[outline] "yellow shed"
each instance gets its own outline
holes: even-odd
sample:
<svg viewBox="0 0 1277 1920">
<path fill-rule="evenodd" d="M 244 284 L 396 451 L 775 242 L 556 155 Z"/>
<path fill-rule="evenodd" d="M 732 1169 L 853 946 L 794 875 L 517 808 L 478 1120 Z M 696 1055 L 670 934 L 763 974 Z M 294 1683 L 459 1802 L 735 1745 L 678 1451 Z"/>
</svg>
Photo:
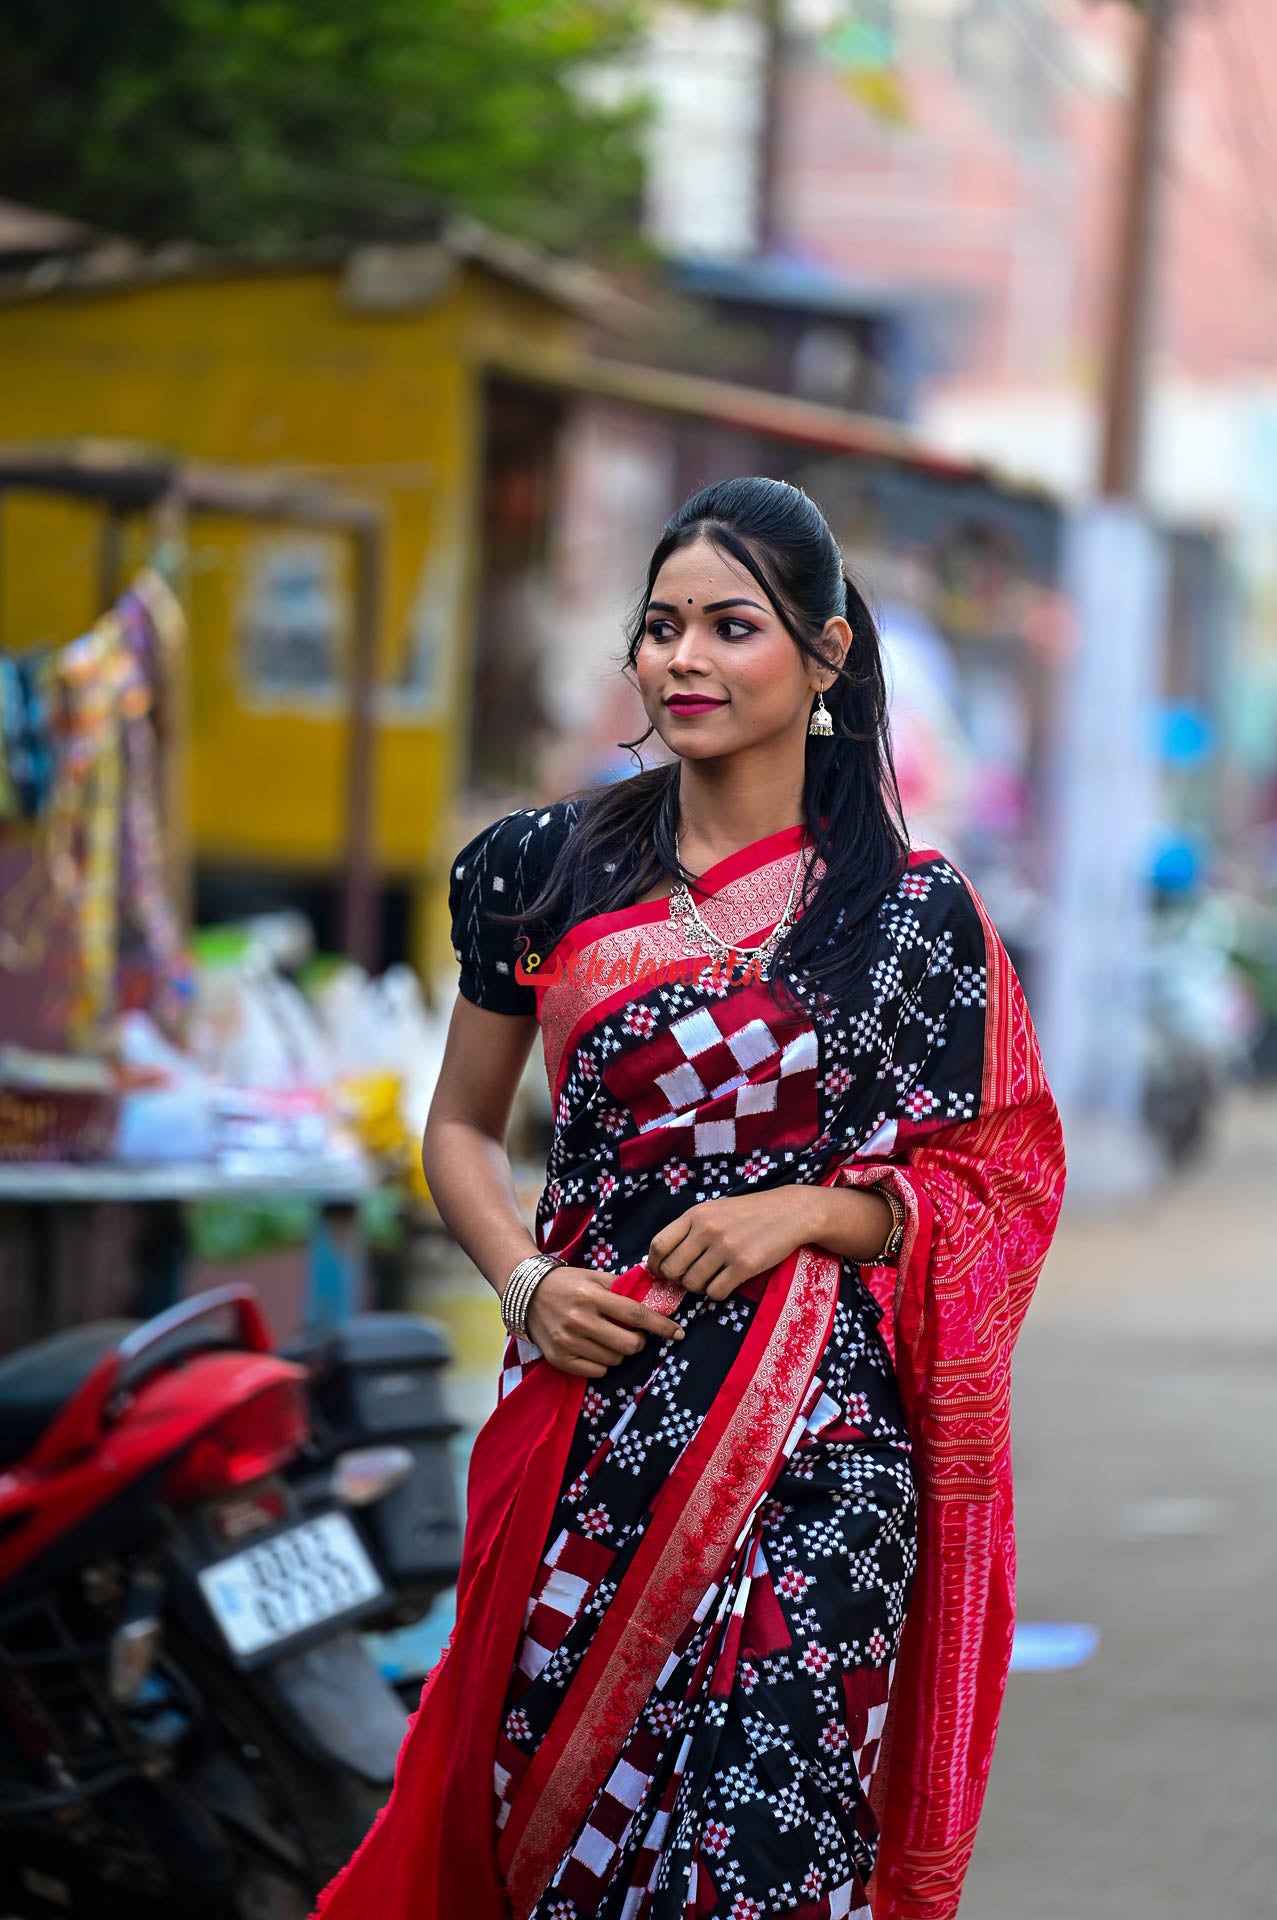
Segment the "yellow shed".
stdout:
<svg viewBox="0 0 1277 1920">
<path fill-rule="evenodd" d="M 575 356 L 598 298 L 589 278 L 467 224 L 428 242 L 361 245 L 261 263 L 175 251 L 148 256 L 112 251 L 50 262 L 0 281 L 0 441 L 31 444 L 108 437 L 179 455 L 322 480 L 380 504 L 387 523 L 373 815 L 377 868 L 388 895 L 390 944 L 408 952 L 429 977 L 450 952 L 439 912 L 472 692 L 468 647 L 483 515 L 488 370 L 529 355 Z M 282 877 L 312 906 L 323 939 L 332 937 L 331 888 L 341 847 L 345 734 L 342 672 L 352 624 L 350 556 L 340 535 L 201 518 L 193 527 L 187 592 L 192 625 L 188 817 L 205 913 L 264 905 Z M 89 505 L 9 491 L 0 503 L 0 647 L 60 645 L 101 612 L 102 511 Z M 124 569 L 145 558 L 140 523 L 129 531 Z"/>
</svg>

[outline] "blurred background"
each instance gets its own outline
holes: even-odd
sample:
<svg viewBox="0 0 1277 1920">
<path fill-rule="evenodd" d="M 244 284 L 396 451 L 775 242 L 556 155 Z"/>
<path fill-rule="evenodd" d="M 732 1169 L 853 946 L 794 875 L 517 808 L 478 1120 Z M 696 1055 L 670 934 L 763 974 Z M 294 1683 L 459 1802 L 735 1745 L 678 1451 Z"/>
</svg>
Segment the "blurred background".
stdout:
<svg viewBox="0 0 1277 1920">
<path fill-rule="evenodd" d="M 407 1700 L 447 1634 L 467 1445 L 495 1399 L 501 1333 L 490 1293 L 442 1231 L 416 1157 L 457 983 L 446 902 L 454 851 L 498 814 L 632 773 L 643 709 L 619 670 L 622 628 L 664 518 L 695 486 L 740 472 L 783 476 L 819 502 L 881 621 L 892 680 L 893 741 L 912 832 L 948 850 L 980 888 L 1024 981 L 1065 1118 L 1071 1174 L 1065 1217 L 1020 1348 L 1017 1409 L 1021 1620 L 1006 1719 L 963 1911 L 995 1920 L 1272 1914 L 1277 1685 L 1266 1615 L 1274 1580 L 1277 1016 L 1277 12 L 1263 0 L 367 0 L 163 0 L 124 9 L 11 0 L 0 21 L 0 1444 L 3 1481 L 104 1351 L 87 1332 L 252 1287 L 271 1332 L 362 1388 L 412 1353 L 444 1398 L 427 1419 L 379 1428 L 429 1472 L 440 1515 L 408 1578 L 387 1532 L 371 1556 L 400 1605 L 363 1605 L 361 1645 Z M 510 1133 L 521 1203 L 532 1221 L 549 1141 L 549 1099 L 534 1051 Z M 45 1860 L 7 1897 L 16 1914 L 108 1910 L 51 1887 Z M 277 1894 L 215 1912 L 287 1916 Z"/>
</svg>

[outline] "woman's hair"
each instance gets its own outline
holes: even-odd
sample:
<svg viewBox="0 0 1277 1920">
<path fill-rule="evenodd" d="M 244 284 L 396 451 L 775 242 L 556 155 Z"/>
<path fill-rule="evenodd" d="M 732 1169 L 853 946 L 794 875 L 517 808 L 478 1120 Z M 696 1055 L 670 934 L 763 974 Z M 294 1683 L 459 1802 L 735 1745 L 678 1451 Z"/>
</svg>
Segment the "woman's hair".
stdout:
<svg viewBox="0 0 1277 1920">
<path fill-rule="evenodd" d="M 811 842 L 827 869 L 817 885 L 808 871 L 799 918 L 780 941 L 769 973 L 774 988 L 788 969 L 801 971 L 839 1001 L 848 997 L 866 957 L 871 914 L 908 859 L 908 839 L 889 741 L 887 696 L 878 631 L 863 597 L 847 574 L 839 548 L 820 510 L 800 488 L 767 477 L 743 477 L 713 484 L 696 493 L 673 514 L 653 551 L 644 592 L 631 621 L 622 666 L 632 675 L 645 630 L 647 607 L 659 572 L 671 554 L 703 537 L 751 573 L 803 655 L 829 665 L 818 643 L 828 619 L 845 617 L 854 637 L 837 678 L 824 696 L 834 725 L 832 737 L 807 737 L 803 808 Z M 681 762 L 644 767 L 637 749 L 652 733 L 652 726 L 627 746 L 641 766 L 634 775 L 603 787 L 577 789 L 580 815 L 540 893 L 517 913 L 492 913 L 494 921 L 544 926 L 555 939 L 588 915 L 623 908 L 654 887 L 664 873 L 691 883 L 675 852 Z"/>
</svg>

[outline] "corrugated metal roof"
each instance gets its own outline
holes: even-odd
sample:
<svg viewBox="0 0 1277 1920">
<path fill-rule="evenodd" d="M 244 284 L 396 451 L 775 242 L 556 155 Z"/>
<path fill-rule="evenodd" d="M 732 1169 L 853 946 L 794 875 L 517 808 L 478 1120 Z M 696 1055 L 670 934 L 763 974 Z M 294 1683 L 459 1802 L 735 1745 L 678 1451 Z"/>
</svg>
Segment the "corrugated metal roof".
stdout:
<svg viewBox="0 0 1277 1920">
<path fill-rule="evenodd" d="M 588 266 L 554 257 L 529 243 L 497 233 L 468 218 L 447 220 L 433 233 L 412 239 L 367 241 L 336 240 L 300 245 L 268 254 L 215 249 L 180 241 L 145 251 L 103 235 L 101 245 L 94 245 L 92 230 L 17 207 L 13 231 L 19 231 L 18 215 L 27 216 L 32 234 L 46 221 L 47 257 L 6 273 L 0 244 L 0 303 L 73 295 L 92 296 L 185 280 L 271 275 L 309 269 L 342 268 L 365 251 L 418 257 L 430 247 L 458 263 L 467 263 L 593 321 L 615 324 L 632 305 L 605 275 Z M 19 250 L 32 253 L 43 249 L 27 243 Z M 70 236 L 78 232 L 85 238 L 73 245 Z"/>
<path fill-rule="evenodd" d="M 943 478 L 975 482 L 1052 505 L 1052 496 L 1043 488 L 1003 476 L 986 464 L 938 450 L 910 429 L 873 417 L 728 382 L 589 356 L 528 352 L 487 358 L 488 369 L 511 380 L 571 393 L 586 394 L 691 418 L 700 418 L 811 449 L 889 462 Z"/>
<path fill-rule="evenodd" d="M 95 228 L 50 212 L 5 199 L 0 199 L 0 255 L 33 255 L 81 250 L 106 240 L 108 236 Z"/>
</svg>

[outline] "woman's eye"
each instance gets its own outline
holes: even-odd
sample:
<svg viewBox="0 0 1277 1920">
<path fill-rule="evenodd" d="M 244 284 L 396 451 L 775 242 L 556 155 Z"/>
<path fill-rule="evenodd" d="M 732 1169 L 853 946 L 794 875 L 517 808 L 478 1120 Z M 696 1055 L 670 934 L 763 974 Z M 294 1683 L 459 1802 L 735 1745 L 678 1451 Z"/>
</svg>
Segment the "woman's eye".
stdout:
<svg viewBox="0 0 1277 1920">
<path fill-rule="evenodd" d="M 720 639 L 742 640 L 758 630 L 752 623 L 739 619 L 727 617 L 716 622 L 715 632 Z M 673 637 L 676 631 L 674 623 L 661 617 L 649 621 L 645 630 L 647 637 L 657 641 Z"/>
</svg>

